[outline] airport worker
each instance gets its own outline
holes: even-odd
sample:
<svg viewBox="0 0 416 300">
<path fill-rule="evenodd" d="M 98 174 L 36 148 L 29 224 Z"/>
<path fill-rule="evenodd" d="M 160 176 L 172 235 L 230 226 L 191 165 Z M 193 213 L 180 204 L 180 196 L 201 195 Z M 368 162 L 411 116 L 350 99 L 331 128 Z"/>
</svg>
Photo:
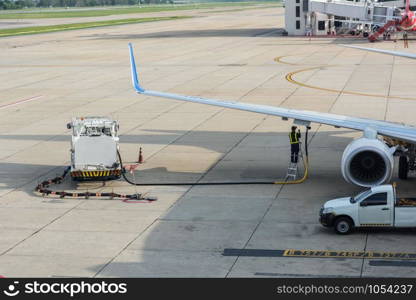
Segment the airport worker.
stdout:
<svg viewBox="0 0 416 300">
<path fill-rule="evenodd" d="M 408 48 L 408 35 L 406 31 L 403 33 L 404 47 L 407 48 Z"/>
<path fill-rule="evenodd" d="M 298 155 L 300 148 L 299 144 L 301 136 L 301 134 L 299 128 L 296 132 L 297 127 L 296 126 L 292 126 L 291 131 L 289 134 L 289 138 L 291 147 L 291 162 L 293 163 L 297 163 L 298 161 Z"/>
</svg>

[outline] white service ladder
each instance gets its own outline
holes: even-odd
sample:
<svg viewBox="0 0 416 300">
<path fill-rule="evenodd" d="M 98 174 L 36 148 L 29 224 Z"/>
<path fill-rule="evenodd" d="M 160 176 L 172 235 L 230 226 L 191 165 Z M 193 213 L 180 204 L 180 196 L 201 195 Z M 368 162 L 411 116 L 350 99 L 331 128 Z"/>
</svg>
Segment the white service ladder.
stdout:
<svg viewBox="0 0 416 300">
<path fill-rule="evenodd" d="M 298 163 L 296 163 L 290 162 L 287 171 L 286 179 L 293 178 L 291 179 L 296 180 L 298 171 Z"/>
<path fill-rule="evenodd" d="M 303 159 L 302 147 L 302 143 L 300 143 L 300 150 L 298 156 L 298 161 L 297 163 L 289 162 L 289 165 L 287 170 L 286 179 L 290 179 L 295 180 L 297 179 L 298 171 L 298 164 L 300 159 L 304 160 Z"/>
</svg>

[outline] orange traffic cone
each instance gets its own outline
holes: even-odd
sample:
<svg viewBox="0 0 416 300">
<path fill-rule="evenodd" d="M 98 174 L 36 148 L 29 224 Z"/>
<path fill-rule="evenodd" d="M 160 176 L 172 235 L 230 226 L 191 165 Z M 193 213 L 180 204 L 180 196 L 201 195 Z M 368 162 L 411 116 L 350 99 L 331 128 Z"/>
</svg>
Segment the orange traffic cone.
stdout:
<svg viewBox="0 0 416 300">
<path fill-rule="evenodd" d="M 142 149 L 140 146 L 139 152 L 138 163 L 141 163 L 139 164 L 143 163 L 143 160 Z"/>
</svg>

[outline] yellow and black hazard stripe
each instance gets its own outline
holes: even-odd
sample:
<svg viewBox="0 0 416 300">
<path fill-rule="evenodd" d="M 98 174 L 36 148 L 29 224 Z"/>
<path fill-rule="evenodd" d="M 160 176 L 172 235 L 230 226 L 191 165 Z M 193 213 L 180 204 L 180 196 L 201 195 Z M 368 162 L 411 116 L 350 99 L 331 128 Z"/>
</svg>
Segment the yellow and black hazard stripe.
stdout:
<svg viewBox="0 0 416 300">
<path fill-rule="evenodd" d="M 288 257 L 311 258 L 332 258 L 365 259 L 385 259 L 416 260 L 416 253 L 402 252 L 395 252 L 363 251 L 316 250 L 300 249 L 284 249 L 286 250 L 278 249 L 275 250 L 271 249 L 245 249 L 225 248 L 222 256 L 233 256 L 256 257 L 283 257 L 290 258 Z"/>
<path fill-rule="evenodd" d="M 107 177 L 120 176 L 121 174 L 121 170 L 117 169 L 118 170 L 93 171 L 75 171 L 71 172 L 71 177 L 76 178 L 94 178 Z"/>
<path fill-rule="evenodd" d="M 325 250 L 305 250 L 287 249 L 283 251 L 282 257 L 295 257 L 318 258 L 356 258 L 379 259 L 416 259 L 416 253 L 396 252 L 390 252 L 368 251 L 347 251 Z"/>
</svg>

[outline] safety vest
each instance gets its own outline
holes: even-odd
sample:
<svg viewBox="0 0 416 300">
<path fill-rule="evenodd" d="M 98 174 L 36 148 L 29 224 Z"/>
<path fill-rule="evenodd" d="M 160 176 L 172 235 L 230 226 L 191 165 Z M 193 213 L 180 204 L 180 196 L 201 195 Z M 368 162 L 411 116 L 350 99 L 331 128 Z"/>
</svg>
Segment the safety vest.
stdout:
<svg viewBox="0 0 416 300">
<path fill-rule="evenodd" d="M 299 142 L 299 137 L 297 132 L 292 132 L 290 133 L 289 134 L 290 144 L 298 144 Z"/>
</svg>

